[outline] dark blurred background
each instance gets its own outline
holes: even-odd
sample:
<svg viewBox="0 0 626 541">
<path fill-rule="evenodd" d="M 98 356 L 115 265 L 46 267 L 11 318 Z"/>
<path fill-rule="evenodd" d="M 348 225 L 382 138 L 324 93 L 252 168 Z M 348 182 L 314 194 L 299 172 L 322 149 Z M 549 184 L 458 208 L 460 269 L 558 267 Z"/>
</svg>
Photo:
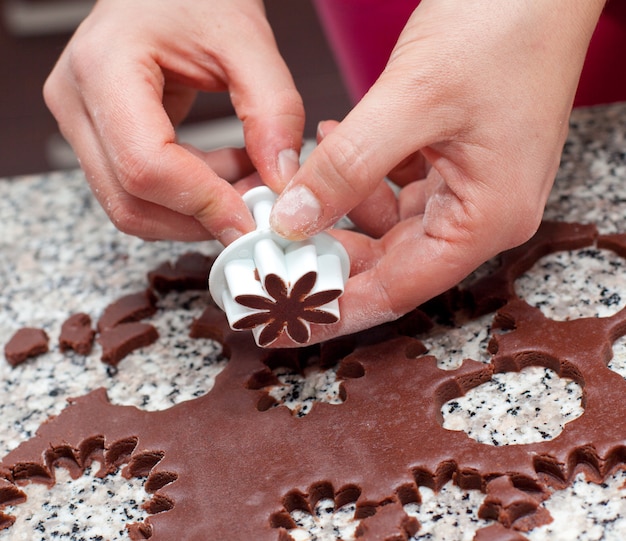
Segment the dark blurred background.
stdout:
<svg viewBox="0 0 626 541">
<path fill-rule="evenodd" d="M 55 122 L 43 103 L 41 89 L 46 78 L 75 27 L 90 10 L 94 0 L 0 0 L 0 170 L 0 177 L 34 173 L 77 166 L 72 153 L 59 134 Z M 274 29 L 279 47 L 292 72 L 297 86 L 303 97 L 307 115 L 306 136 L 313 137 L 318 120 L 344 117 L 350 107 L 348 96 L 310 0 L 266 0 L 268 17 Z M 202 94 L 180 132 L 181 139 L 205 148 L 237 143 L 241 138 L 240 128 L 226 94 Z"/>
</svg>

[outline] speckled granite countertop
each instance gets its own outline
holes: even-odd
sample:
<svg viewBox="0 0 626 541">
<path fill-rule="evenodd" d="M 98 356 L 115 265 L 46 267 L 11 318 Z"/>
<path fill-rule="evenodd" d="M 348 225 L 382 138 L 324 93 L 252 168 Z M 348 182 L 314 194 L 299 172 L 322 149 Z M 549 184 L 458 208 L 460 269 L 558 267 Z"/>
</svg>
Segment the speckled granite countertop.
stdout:
<svg viewBox="0 0 626 541">
<path fill-rule="evenodd" d="M 125 357 L 117 371 L 100 362 L 99 345 L 87 357 L 59 352 L 58 339 L 61 323 L 72 313 L 84 311 L 96 319 L 112 300 L 145 289 L 147 272 L 189 250 L 210 254 L 219 249 L 215 244 L 147 243 L 117 232 L 92 197 L 80 171 L 0 180 L 0 345 L 4 345 L 20 326 L 43 327 L 50 337 L 50 352 L 12 368 L 0 358 L 0 457 L 34 434 L 40 423 L 64 409 L 67 398 L 83 395 L 98 387 L 105 387 L 112 402 L 156 411 L 209 392 L 224 363 L 219 346 L 210 340 L 193 340 L 188 337 L 189 323 L 202 312 L 208 298 L 207 292 L 188 292 L 161 297 L 157 314 L 151 320 L 161 335 L 156 344 Z M 545 211 L 548 219 L 595 223 L 601 233 L 626 232 L 626 105 L 619 105 L 575 111 L 557 182 Z M 557 437 L 564 424 L 582 414 L 580 386 L 544 368 L 530 368 L 518 373 L 497 374 L 492 380 L 442 407 L 445 428 L 464 431 L 486 445 L 519 444 Z M 0 532 L 0 541 L 57 539 L 74 540 L 128 540 L 124 524 L 142 520 L 144 495 L 141 479 L 128 480 L 117 474 L 99 480 L 90 471 L 75 481 L 60 467 L 52 490 L 40 485 L 27 485 L 28 502 L 6 510 L 18 518 L 14 526 Z M 515 284 L 519 295 L 554 319 L 609 315 L 626 306 L 626 261 L 606 250 L 587 249 L 555 254 L 543 258 Z M 581 477 L 568 489 L 557 492 L 545 503 L 555 521 L 525 534 L 531 540 L 621 540 L 626 538 L 626 473 L 620 470 L 601 485 L 589 484 Z M 407 506 L 407 511 L 418 518 L 423 527 L 413 539 L 471 540 L 476 529 L 487 524 L 475 513 L 485 495 L 478 492 L 464 492 L 450 483 L 438 495 L 421 487 L 422 504 Z M 487 363 L 491 316 L 454 329 L 434 329 L 424 340 L 431 354 L 437 355 L 441 368 L 454 369 L 466 356 Z M 293 514 L 300 527 L 290 533 L 297 540 L 351 539 L 356 526 L 349 507 L 334 511 L 330 502 L 322 501 L 315 515 Z M 273 391 L 276 399 L 305 412 L 314 400 L 335 401 L 338 390 L 331 370 L 302 378 L 287 374 L 279 376 L 285 384 Z M 611 368 L 626 377 L 626 339 L 616 341 Z"/>
</svg>

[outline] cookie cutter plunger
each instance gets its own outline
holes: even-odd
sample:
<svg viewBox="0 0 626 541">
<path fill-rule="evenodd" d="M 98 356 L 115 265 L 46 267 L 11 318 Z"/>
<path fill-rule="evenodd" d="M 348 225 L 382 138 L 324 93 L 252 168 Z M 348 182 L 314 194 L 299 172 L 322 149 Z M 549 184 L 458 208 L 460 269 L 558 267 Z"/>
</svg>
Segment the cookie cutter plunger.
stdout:
<svg viewBox="0 0 626 541">
<path fill-rule="evenodd" d="M 338 299 L 343 293 L 350 269 L 349 257 L 344 247 L 333 237 L 327 233 L 322 233 L 303 241 L 289 241 L 272 231 L 269 224 L 270 213 L 277 196 L 269 188 L 262 186 L 250 190 L 242 197 L 255 218 L 256 230 L 238 239 L 224 249 L 215 260 L 209 276 L 209 290 L 216 304 L 225 311 L 230 327 L 235 330 L 251 330 L 258 346 L 269 346 L 285 332 L 295 343 L 306 344 L 310 339 L 310 324 L 335 324 L 340 318 Z"/>
</svg>

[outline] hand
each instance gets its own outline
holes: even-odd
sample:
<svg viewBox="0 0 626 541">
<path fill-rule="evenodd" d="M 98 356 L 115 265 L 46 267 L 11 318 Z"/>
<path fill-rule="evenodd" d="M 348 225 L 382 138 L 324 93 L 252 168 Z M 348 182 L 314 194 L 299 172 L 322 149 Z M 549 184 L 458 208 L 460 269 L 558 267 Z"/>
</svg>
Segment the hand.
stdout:
<svg viewBox="0 0 626 541">
<path fill-rule="evenodd" d="M 410 18 L 379 80 L 339 126 L 321 125 L 328 133 L 280 196 L 271 216 L 272 227 L 280 234 L 295 241 L 325 230 L 347 213 L 368 233 L 380 238 L 339 231 L 333 233 L 344 243 L 352 258 L 352 274 L 340 303 L 342 318 L 338 325 L 314 328 L 314 341 L 363 329 L 396 318 L 452 286 L 493 255 L 524 242 L 536 231 L 559 164 L 573 99 L 589 40 L 604 2 L 600 0 L 573 4 L 568 0 L 529 2 L 522 0 L 506 2 L 450 0 L 423 0 Z M 402 190 L 396 202 L 381 179 L 391 171 Z"/>
<path fill-rule="evenodd" d="M 200 240 L 214 237 L 227 244 L 256 225 L 236 190 L 229 184 L 257 169 L 266 184 L 280 191 L 296 171 L 304 124 L 303 106 L 288 69 L 279 54 L 261 0 L 100 0 L 70 41 L 44 86 L 45 100 L 58 121 L 61 131 L 74 149 L 96 197 L 118 229 L 148 239 Z M 186 116 L 198 91 L 229 91 L 238 116 L 242 119 L 247 151 L 231 149 L 208 154 L 177 143 L 174 127 Z"/>
</svg>

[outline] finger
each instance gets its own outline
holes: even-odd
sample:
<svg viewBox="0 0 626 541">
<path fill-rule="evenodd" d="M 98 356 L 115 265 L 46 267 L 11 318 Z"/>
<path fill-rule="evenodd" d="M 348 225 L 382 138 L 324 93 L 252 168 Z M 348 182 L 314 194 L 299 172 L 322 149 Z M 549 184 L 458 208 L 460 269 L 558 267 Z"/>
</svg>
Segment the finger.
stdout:
<svg viewBox="0 0 626 541">
<path fill-rule="evenodd" d="M 324 138 L 336 128 L 339 124 L 339 122 L 335 120 L 327 120 L 323 121 L 319 121 L 316 132 L 316 140 L 317 144 L 320 144 Z"/>
<path fill-rule="evenodd" d="M 503 250 L 520 244 L 532 236 L 541 221 L 542 207 L 533 206 L 520 215 L 516 214 L 520 206 L 513 200 L 500 200 L 499 205 L 487 197 L 477 204 L 470 204 L 457 198 L 444 184 L 429 199 L 424 214 L 402 221 L 379 241 L 357 237 L 355 233 L 335 231 L 331 233 L 349 250 L 354 273 L 347 282 L 344 294 L 340 299 L 341 321 L 330 327 L 314 327 L 313 341 L 325 340 L 331 337 L 355 332 L 395 319 L 458 283 L 482 263 Z"/>
<path fill-rule="evenodd" d="M 91 126 L 86 129 L 79 129 L 75 132 L 78 136 L 72 143 L 78 156 L 88 152 L 92 155 L 92 159 L 86 162 L 83 160 L 85 175 L 96 198 L 115 226 L 122 232 L 148 240 L 173 240 L 193 242 L 212 239 L 211 234 L 193 217 L 182 215 L 162 206 L 139 199 L 129 194 L 120 186 L 106 161 L 101 158 L 93 161 L 93 154 L 98 151 L 98 143 L 93 136 Z"/>
<path fill-rule="evenodd" d="M 350 277 L 362 273 L 375 265 L 384 255 L 384 242 L 380 239 L 375 239 L 367 235 L 354 231 L 342 229 L 332 229 L 327 231 L 342 244 L 348 252 L 350 260 Z"/>
<path fill-rule="evenodd" d="M 404 187 L 400 193 L 398 198 L 399 214 L 401 221 L 424 213 L 428 196 L 427 190 L 425 185 L 425 181 L 416 181 Z"/>
<path fill-rule="evenodd" d="M 210 233 L 194 218 L 176 213 L 165 207 L 141 200 L 125 192 L 117 181 L 104 151 L 82 102 L 79 100 L 69 78 L 61 77 L 51 83 L 46 83 L 46 98 L 49 105 L 57 114 L 60 130 L 73 148 L 85 173 L 88 182 L 96 198 L 115 226 L 123 232 L 149 240 L 159 240 L 163 239 L 189 241 L 197 241 L 211 239 Z M 62 99 L 66 107 L 56 112 L 55 104 L 57 99 Z M 68 118 L 64 111 L 72 111 Z"/>
<path fill-rule="evenodd" d="M 163 106 L 173 126 L 178 126 L 188 115 L 193 105 L 197 94 L 196 90 L 184 84 L 176 82 L 167 82 L 167 75 L 163 91 Z"/>
<path fill-rule="evenodd" d="M 83 168 L 88 182 L 96 198 L 115 226 L 122 232 L 148 240 L 174 240 L 192 242 L 212 239 L 211 234 L 195 218 L 177 213 L 165 207 L 142 200 L 127 193 L 117 181 L 102 152 L 98 147 L 99 143 L 93 135 L 93 127 L 85 124 L 84 128 L 78 128 L 73 131 L 77 135 L 71 143 L 77 155 L 90 155 L 90 160 L 82 160 Z"/>
<path fill-rule="evenodd" d="M 388 173 L 387 177 L 399 186 L 404 186 L 414 181 L 425 178 L 429 169 L 429 165 L 421 152 L 416 152 L 403 160 Z"/>
<path fill-rule="evenodd" d="M 299 169 L 299 155 L 302 143 L 305 117 L 302 99 L 296 88 L 290 72 L 279 52 L 271 30 L 266 20 L 260 20 L 255 23 L 254 33 L 247 34 L 256 36 L 253 48 L 247 40 L 239 40 L 230 44 L 229 56 L 237 61 L 231 66 L 226 66 L 226 74 L 234 107 L 243 124 L 246 147 L 252 161 L 266 184 L 278 194 Z"/>
<path fill-rule="evenodd" d="M 404 102 L 400 100 L 394 85 L 384 84 L 383 80 L 376 84 L 363 99 L 337 127 L 322 140 L 278 199 L 271 216 L 272 227 L 281 235 L 294 240 L 304 238 L 328 228 L 372 193 L 382 178 L 408 155 L 429 142 L 429 132 L 421 127 L 431 121 L 428 114 L 409 127 Z M 406 137 L 407 129 L 412 137 Z"/>
<path fill-rule="evenodd" d="M 384 253 L 376 258 L 373 254 L 356 256 L 354 250 L 357 246 L 353 245 L 350 255 L 358 258 L 361 265 L 368 268 L 348 280 L 343 296 L 339 299 L 341 318 L 339 322 L 331 326 L 315 326 L 312 330 L 312 342 L 318 342 L 342 335 L 350 334 L 394 320 L 428 300 L 452 287 L 479 265 L 485 255 L 477 256 L 478 251 L 468 252 L 441 239 L 424 236 L 419 217 L 409 223 L 402 222 L 401 227 L 410 229 L 385 248 Z M 366 251 L 370 248 L 364 241 L 359 247 Z"/>
<path fill-rule="evenodd" d="M 425 179 L 415 181 L 403 187 L 400 192 L 398 198 L 398 203 L 400 220 L 405 220 L 425 213 L 428 200 L 439 189 L 443 186 L 444 180 L 437 170 L 431 169 Z"/>
<path fill-rule="evenodd" d="M 233 183 L 233 187 L 237 190 L 238 193 L 242 195 L 252 189 L 256 187 L 263 186 L 263 182 L 258 172 L 253 172 L 253 173 Z"/>
<path fill-rule="evenodd" d="M 204 161 L 176 143 L 174 129 L 162 106 L 161 99 L 162 80 L 158 66 L 128 58 L 118 59 L 113 69 L 103 69 L 98 86 L 83 82 L 81 89 L 85 102 L 89 104 L 88 110 L 96 112 L 99 116 L 93 122 L 99 140 L 113 172 L 123 189 L 134 197 L 196 219 L 215 238 L 227 243 L 237 237 L 254 229 L 255 224 L 247 208 L 234 188 L 214 172 Z M 118 90 L 114 106 L 103 107 L 102 89 L 115 86 Z"/>
<path fill-rule="evenodd" d="M 381 182 L 370 196 L 366 200 L 351 211 L 348 216 L 362 232 L 366 233 L 374 237 L 380 237 L 398 222 L 398 202 L 392 189 L 385 182 Z M 321 121 L 318 125 L 316 139 L 318 144 L 339 125 L 339 122 L 331 120 L 329 121 Z"/>
<path fill-rule="evenodd" d="M 398 201 L 395 194 L 392 189 L 385 181 L 381 181 L 372 194 L 348 213 L 348 217 L 358 226 L 361 231 L 376 238 L 380 237 L 392 228 L 399 220 L 399 210 Z"/>
<path fill-rule="evenodd" d="M 188 150 L 188 151 L 201 159 L 220 177 L 231 183 L 235 182 L 250 175 L 255 171 L 254 166 L 250 160 L 245 150 L 240 148 L 225 148 L 209 151 L 203 151 L 183 142 L 181 146 Z"/>
</svg>

